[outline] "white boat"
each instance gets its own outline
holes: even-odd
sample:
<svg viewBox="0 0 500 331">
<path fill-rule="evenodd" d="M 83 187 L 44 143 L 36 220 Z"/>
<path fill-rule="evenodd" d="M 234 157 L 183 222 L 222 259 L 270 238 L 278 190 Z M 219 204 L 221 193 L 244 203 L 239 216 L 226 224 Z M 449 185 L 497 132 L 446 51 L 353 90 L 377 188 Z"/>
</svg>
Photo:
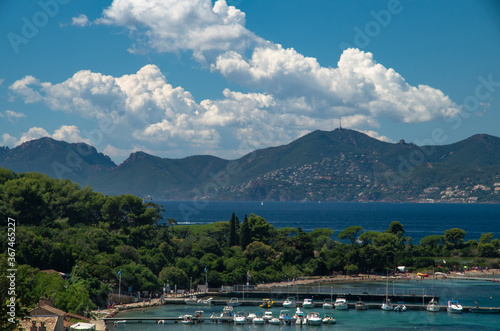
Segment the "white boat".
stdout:
<svg viewBox="0 0 500 331">
<path fill-rule="evenodd" d="M 284 324 L 287 325 L 291 325 L 292 323 L 292 319 L 289 313 L 289 310 L 281 310 L 279 315 L 279 319 L 283 325 Z"/>
<path fill-rule="evenodd" d="M 281 323 L 280 319 L 276 317 L 271 318 L 268 322 L 270 323 L 268 324 L 275 325 L 280 325 Z"/>
<path fill-rule="evenodd" d="M 311 325 L 315 326 L 320 325 L 322 324 L 322 320 L 319 313 L 317 312 L 311 312 L 307 314 L 307 325 Z"/>
<path fill-rule="evenodd" d="M 382 310 L 386 311 L 390 311 L 394 310 L 394 308 L 392 304 L 391 305 L 390 300 L 386 300 L 388 301 L 384 301 L 381 307 Z"/>
<path fill-rule="evenodd" d="M 322 323 L 325 324 L 335 324 L 336 322 L 335 317 L 334 319 L 333 313 L 325 313 L 324 318 L 323 316 Z"/>
<path fill-rule="evenodd" d="M 355 309 L 358 310 L 367 310 L 368 308 L 365 304 L 360 298 L 355 304 Z"/>
<path fill-rule="evenodd" d="M 335 309 L 344 310 L 348 309 L 348 303 L 345 297 L 337 297 L 335 303 L 334 302 Z"/>
<path fill-rule="evenodd" d="M 392 311 L 394 308 L 392 304 L 391 304 L 389 299 L 388 298 L 388 274 L 386 277 L 386 296 L 385 300 L 382 305 L 381 308 L 382 310 L 387 311 Z"/>
<path fill-rule="evenodd" d="M 233 320 L 235 325 L 241 325 L 246 324 L 246 317 L 244 312 L 239 312 L 235 314 Z"/>
<path fill-rule="evenodd" d="M 283 307 L 290 308 L 295 308 L 296 306 L 295 298 L 294 297 L 290 297 L 286 299 L 283 303 Z"/>
<path fill-rule="evenodd" d="M 208 305 L 212 305 L 212 302 L 213 298 L 211 297 L 207 299 L 200 299 L 195 296 L 190 296 L 189 298 L 184 300 L 185 304 L 188 305 L 199 305 L 203 306 Z"/>
<path fill-rule="evenodd" d="M 325 299 L 323 305 L 322 304 L 323 309 L 330 309 L 334 308 L 334 307 L 333 303 L 331 299 Z"/>
<path fill-rule="evenodd" d="M 193 316 L 191 315 L 184 315 L 184 316 L 181 322 L 183 324 L 193 324 L 195 323 L 193 319 Z"/>
<path fill-rule="evenodd" d="M 428 304 L 426 310 L 430 312 L 439 312 L 440 310 L 439 304 L 438 301 L 437 302 L 434 298 L 435 287 L 434 289 L 435 283 L 436 274 L 434 271 L 434 267 L 433 269 L 433 297 L 429 303 Z"/>
<path fill-rule="evenodd" d="M 294 316 L 291 318 L 295 319 L 295 321 L 296 325 L 300 325 L 308 323 L 307 322 L 307 315 L 299 308 L 301 307 L 297 307 Z"/>
<path fill-rule="evenodd" d="M 232 297 L 228 303 L 227 301 L 227 305 L 230 306 L 237 307 L 235 306 L 240 306 L 241 304 L 240 302 L 239 304 L 238 298 L 234 297 L 233 298 Z"/>
<path fill-rule="evenodd" d="M 309 308 L 313 308 L 314 306 L 313 299 L 306 299 L 308 298 L 304 299 L 303 304 L 302 302 L 302 307 L 307 309 Z"/>
<path fill-rule="evenodd" d="M 406 305 L 404 305 L 404 304 L 400 302 L 394 309 L 395 312 L 405 312 L 407 309 Z"/>
<path fill-rule="evenodd" d="M 257 325 L 261 325 L 265 323 L 265 321 L 263 317 L 262 313 L 258 312 L 255 313 L 256 316 L 252 319 L 252 323 Z"/>
<path fill-rule="evenodd" d="M 233 306 L 225 306 L 219 317 L 222 318 L 232 318 L 233 316 Z"/>
<path fill-rule="evenodd" d="M 211 297 L 207 299 L 200 299 L 199 302 L 200 305 L 213 305 L 213 301 L 212 303 L 213 298 Z"/>
<path fill-rule="evenodd" d="M 249 313 L 246 317 L 247 321 L 252 322 L 255 317 L 257 317 L 257 314 L 253 312 Z"/>
<path fill-rule="evenodd" d="M 462 305 L 460 305 L 457 301 L 451 300 L 449 301 L 448 302 L 447 311 L 451 313 L 462 313 L 463 309 Z"/>
<path fill-rule="evenodd" d="M 433 297 L 429 302 L 427 306 L 426 310 L 430 312 L 439 312 L 440 310 L 439 304 Z"/>
<path fill-rule="evenodd" d="M 262 317 L 265 321 L 270 321 L 273 317 L 273 312 L 271 311 L 265 311 Z"/>
</svg>

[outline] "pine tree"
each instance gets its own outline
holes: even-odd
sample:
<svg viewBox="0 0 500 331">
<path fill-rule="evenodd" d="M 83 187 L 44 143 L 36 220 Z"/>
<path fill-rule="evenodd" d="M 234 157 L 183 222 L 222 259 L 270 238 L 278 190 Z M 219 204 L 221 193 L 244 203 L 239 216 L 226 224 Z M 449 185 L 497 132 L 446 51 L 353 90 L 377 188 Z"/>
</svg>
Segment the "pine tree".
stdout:
<svg viewBox="0 0 500 331">
<path fill-rule="evenodd" d="M 252 238 L 251 230 L 249 226 L 247 215 L 245 215 L 244 220 L 240 228 L 240 245 L 243 250 L 245 250 L 247 246 L 251 243 L 251 236 Z"/>
</svg>

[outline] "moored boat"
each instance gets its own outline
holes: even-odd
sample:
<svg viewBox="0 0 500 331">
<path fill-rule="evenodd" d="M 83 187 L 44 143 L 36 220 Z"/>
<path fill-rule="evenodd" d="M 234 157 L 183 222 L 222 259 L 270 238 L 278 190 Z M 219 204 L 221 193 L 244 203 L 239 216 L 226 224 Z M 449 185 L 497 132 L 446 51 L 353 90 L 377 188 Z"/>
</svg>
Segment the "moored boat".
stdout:
<svg viewBox="0 0 500 331">
<path fill-rule="evenodd" d="M 287 325 L 291 325 L 292 323 L 292 319 L 289 313 L 289 310 L 281 310 L 279 315 L 279 319 L 283 324 Z"/>
<path fill-rule="evenodd" d="M 296 306 L 295 298 L 294 297 L 290 297 L 286 299 L 283 303 L 283 307 L 290 308 L 295 308 Z"/>
<path fill-rule="evenodd" d="M 268 322 L 270 323 L 268 324 L 275 325 L 280 325 L 281 323 L 280 319 L 276 317 L 271 318 Z"/>
<path fill-rule="evenodd" d="M 237 307 L 235 306 L 240 306 L 241 304 L 238 300 L 238 298 L 234 297 L 233 298 L 232 297 L 228 303 L 227 301 L 227 305 L 230 306 Z"/>
<path fill-rule="evenodd" d="M 267 309 L 272 307 L 274 303 L 273 301 L 268 298 L 265 298 L 260 306 L 262 308 L 263 308 Z"/>
<path fill-rule="evenodd" d="M 301 307 L 297 307 L 295 314 L 294 313 L 293 319 L 295 319 L 295 323 L 298 325 L 306 324 L 307 320 L 307 315 L 299 308 Z"/>
<path fill-rule="evenodd" d="M 311 312 L 307 314 L 307 325 L 312 325 L 314 326 L 321 325 L 322 321 L 322 320 L 319 313 L 317 312 Z"/>
<path fill-rule="evenodd" d="M 313 299 L 311 299 L 305 298 L 302 304 L 303 309 L 304 308 L 313 308 L 314 306 Z"/>
<path fill-rule="evenodd" d="M 181 322 L 183 324 L 193 324 L 195 323 L 193 319 L 193 316 L 191 315 L 184 315 L 184 316 Z"/>
<path fill-rule="evenodd" d="M 334 308 L 334 307 L 333 303 L 331 299 L 325 299 L 323 305 L 322 304 L 323 309 L 330 309 Z"/>
<path fill-rule="evenodd" d="M 459 301 L 451 300 L 449 301 L 448 302 L 447 311 L 451 313 L 462 313 L 463 309 L 462 305 L 457 302 Z"/>
<path fill-rule="evenodd" d="M 322 323 L 325 324 L 335 324 L 336 322 L 335 317 L 334 319 L 333 313 L 325 313 L 324 318 L 323 316 Z"/>
<path fill-rule="evenodd" d="M 355 309 L 358 310 L 367 310 L 368 308 L 365 304 L 360 298 L 355 304 Z"/>
<path fill-rule="evenodd" d="M 395 312 L 403 312 L 407 311 L 407 308 L 405 304 L 401 302 L 398 302 L 398 304 L 394 309 Z"/>
<path fill-rule="evenodd" d="M 438 301 L 433 298 L 432 298 L 427 305 L 426 310 L 430 312 L 439 312 L 440 310 L 439 304 Z"/>
<path fill-rule="evenodd" d="M 274 316 L 273 317 L 273 312 L 271 311 L 265 311 L 262 317 L 265 321 L 270 321 Z"/>
<path fill-rule="evenodd" d="M 334 302 L 335 309 L 344 310 L 348 309 L 348 303 L 345 297 L 339 296 L 338 298 L 337 296 L 335 303 Z"/>
<path fill-rule="evenodd" d="M 258 325 L 264 324 L 265 322 L 264 318 L 263 317 L 262 313 L 258 312 L 255 313 L 256 316 L 252 319 L 252 323 Z"/>
<path fill-rule="evenodd" d="M 234 324 L 239 325 L 246 324 L 246 317 L 244 312 L 238 312 L 234 315 L 233 322 L 234 320 Z"/>
</svg>

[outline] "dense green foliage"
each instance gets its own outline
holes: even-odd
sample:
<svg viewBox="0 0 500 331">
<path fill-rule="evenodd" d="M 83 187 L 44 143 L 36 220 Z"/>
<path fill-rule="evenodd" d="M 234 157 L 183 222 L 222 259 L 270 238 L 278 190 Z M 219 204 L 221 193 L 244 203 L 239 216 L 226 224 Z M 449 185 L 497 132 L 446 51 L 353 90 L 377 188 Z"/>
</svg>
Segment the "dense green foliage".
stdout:
<svg viewBox="0 0 500 331">
<path fill-rule="evenodd" d="M 419 244 L 413 244 L 411 238 L 406 236 L 403 224 L 393 221 L 385 232 L 365 231 L 359 226 L 352 226 L 335 235 L 332 229 L 317 229 L 307 234 L 299 228 L 277 229 L 261 217 L 253 214 L 245 215 L 241 225 L 234 213 L 227 222 L 217 222 L 205 225 L 177 225 L 173 219 L 162 222 L 161 207 L 131 195 L 105 196 L 88 188 L 80 188 L 68 180 L 55 180 L 43 175 L 32 173 L 21 175 L 0 169 L 0 215 L 1 219 L 14 218 L 17 222 L 15 243 L 17 267 L 17 314 L 22 315 L 42 297 L 53 298 L 57 308 L 77 313 L 99 306 L 107 306 L 109 292 L 117 290 L 120 271 L 122 292 L 135 291 L 161 292 L 164 284 L 169 283 L 172 288 L 187 289 L 192 280 L 193 286 L 204 283 L 207 278 L 210 287 L 245 283 L 247 279 L 252 283 L 279 281 L 301 277 L 336 274 L 383 273 L 401 264 L 413 269 L 438 267 L 437 261 L 445 257 L 451 261 L 448 266 L 461 266 L 459 258 L 468 257 L 478 265 L 498 266 L 500 242 L 491 233 L 482 235 L 479 241 L 474 240 L 464 241 L 466 233 L 460 229 L 449 229 L 442 235 L 432 235 L 421 239 Z M 5 314 L 7 241 L 1 240 L 0 254 L 1 316 Z M 70 274 L 70 280 L 64 280 L 56 274 L 47 274 L 39 270 L 53 269 Z M 0 236 L 7 239 L 7 228 L 2 226 Z M 7 325 L 3 318 L 0 327 Z"/>
</svg>

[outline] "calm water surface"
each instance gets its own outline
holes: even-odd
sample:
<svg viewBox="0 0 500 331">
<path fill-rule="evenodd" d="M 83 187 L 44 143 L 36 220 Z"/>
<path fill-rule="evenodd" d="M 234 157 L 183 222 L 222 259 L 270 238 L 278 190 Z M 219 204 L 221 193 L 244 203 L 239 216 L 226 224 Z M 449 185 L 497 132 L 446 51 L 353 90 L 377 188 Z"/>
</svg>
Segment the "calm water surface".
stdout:
<svg viewBox="0 0 500 331">
<path fill-rule="evenodd" d="M 253 213 L 263 217 L 277 228 L 290 227 L 300 227 L 307 232 L 317 228 L 331 228 L 338 233 L 349 226 L 360 225 L 366 230 L 383 231 L 387 229 L 392 221 L 398 221 L 403 224 L 407 235 L 412 237 L 415 244 L 424 236 L 436 234 L 443 234 L 445 230 L 457 227 L 467 231 L 466 240 L 473 239 L 479 239 L 482 233 L 492 232 L 496 238 L 500 238 L 500 204 L 421 204 L 399 203 L 354 203 L 331 202 L 326 203 L 310 202 L 241 202 L 201 201 L 159 201 L 165 208 L 164 216 L 173 218 L 180 224 L 201 224 L 219 221 L 228 221 L 234 211 L 242 222 L 245 214 Z"/>
</svg>

